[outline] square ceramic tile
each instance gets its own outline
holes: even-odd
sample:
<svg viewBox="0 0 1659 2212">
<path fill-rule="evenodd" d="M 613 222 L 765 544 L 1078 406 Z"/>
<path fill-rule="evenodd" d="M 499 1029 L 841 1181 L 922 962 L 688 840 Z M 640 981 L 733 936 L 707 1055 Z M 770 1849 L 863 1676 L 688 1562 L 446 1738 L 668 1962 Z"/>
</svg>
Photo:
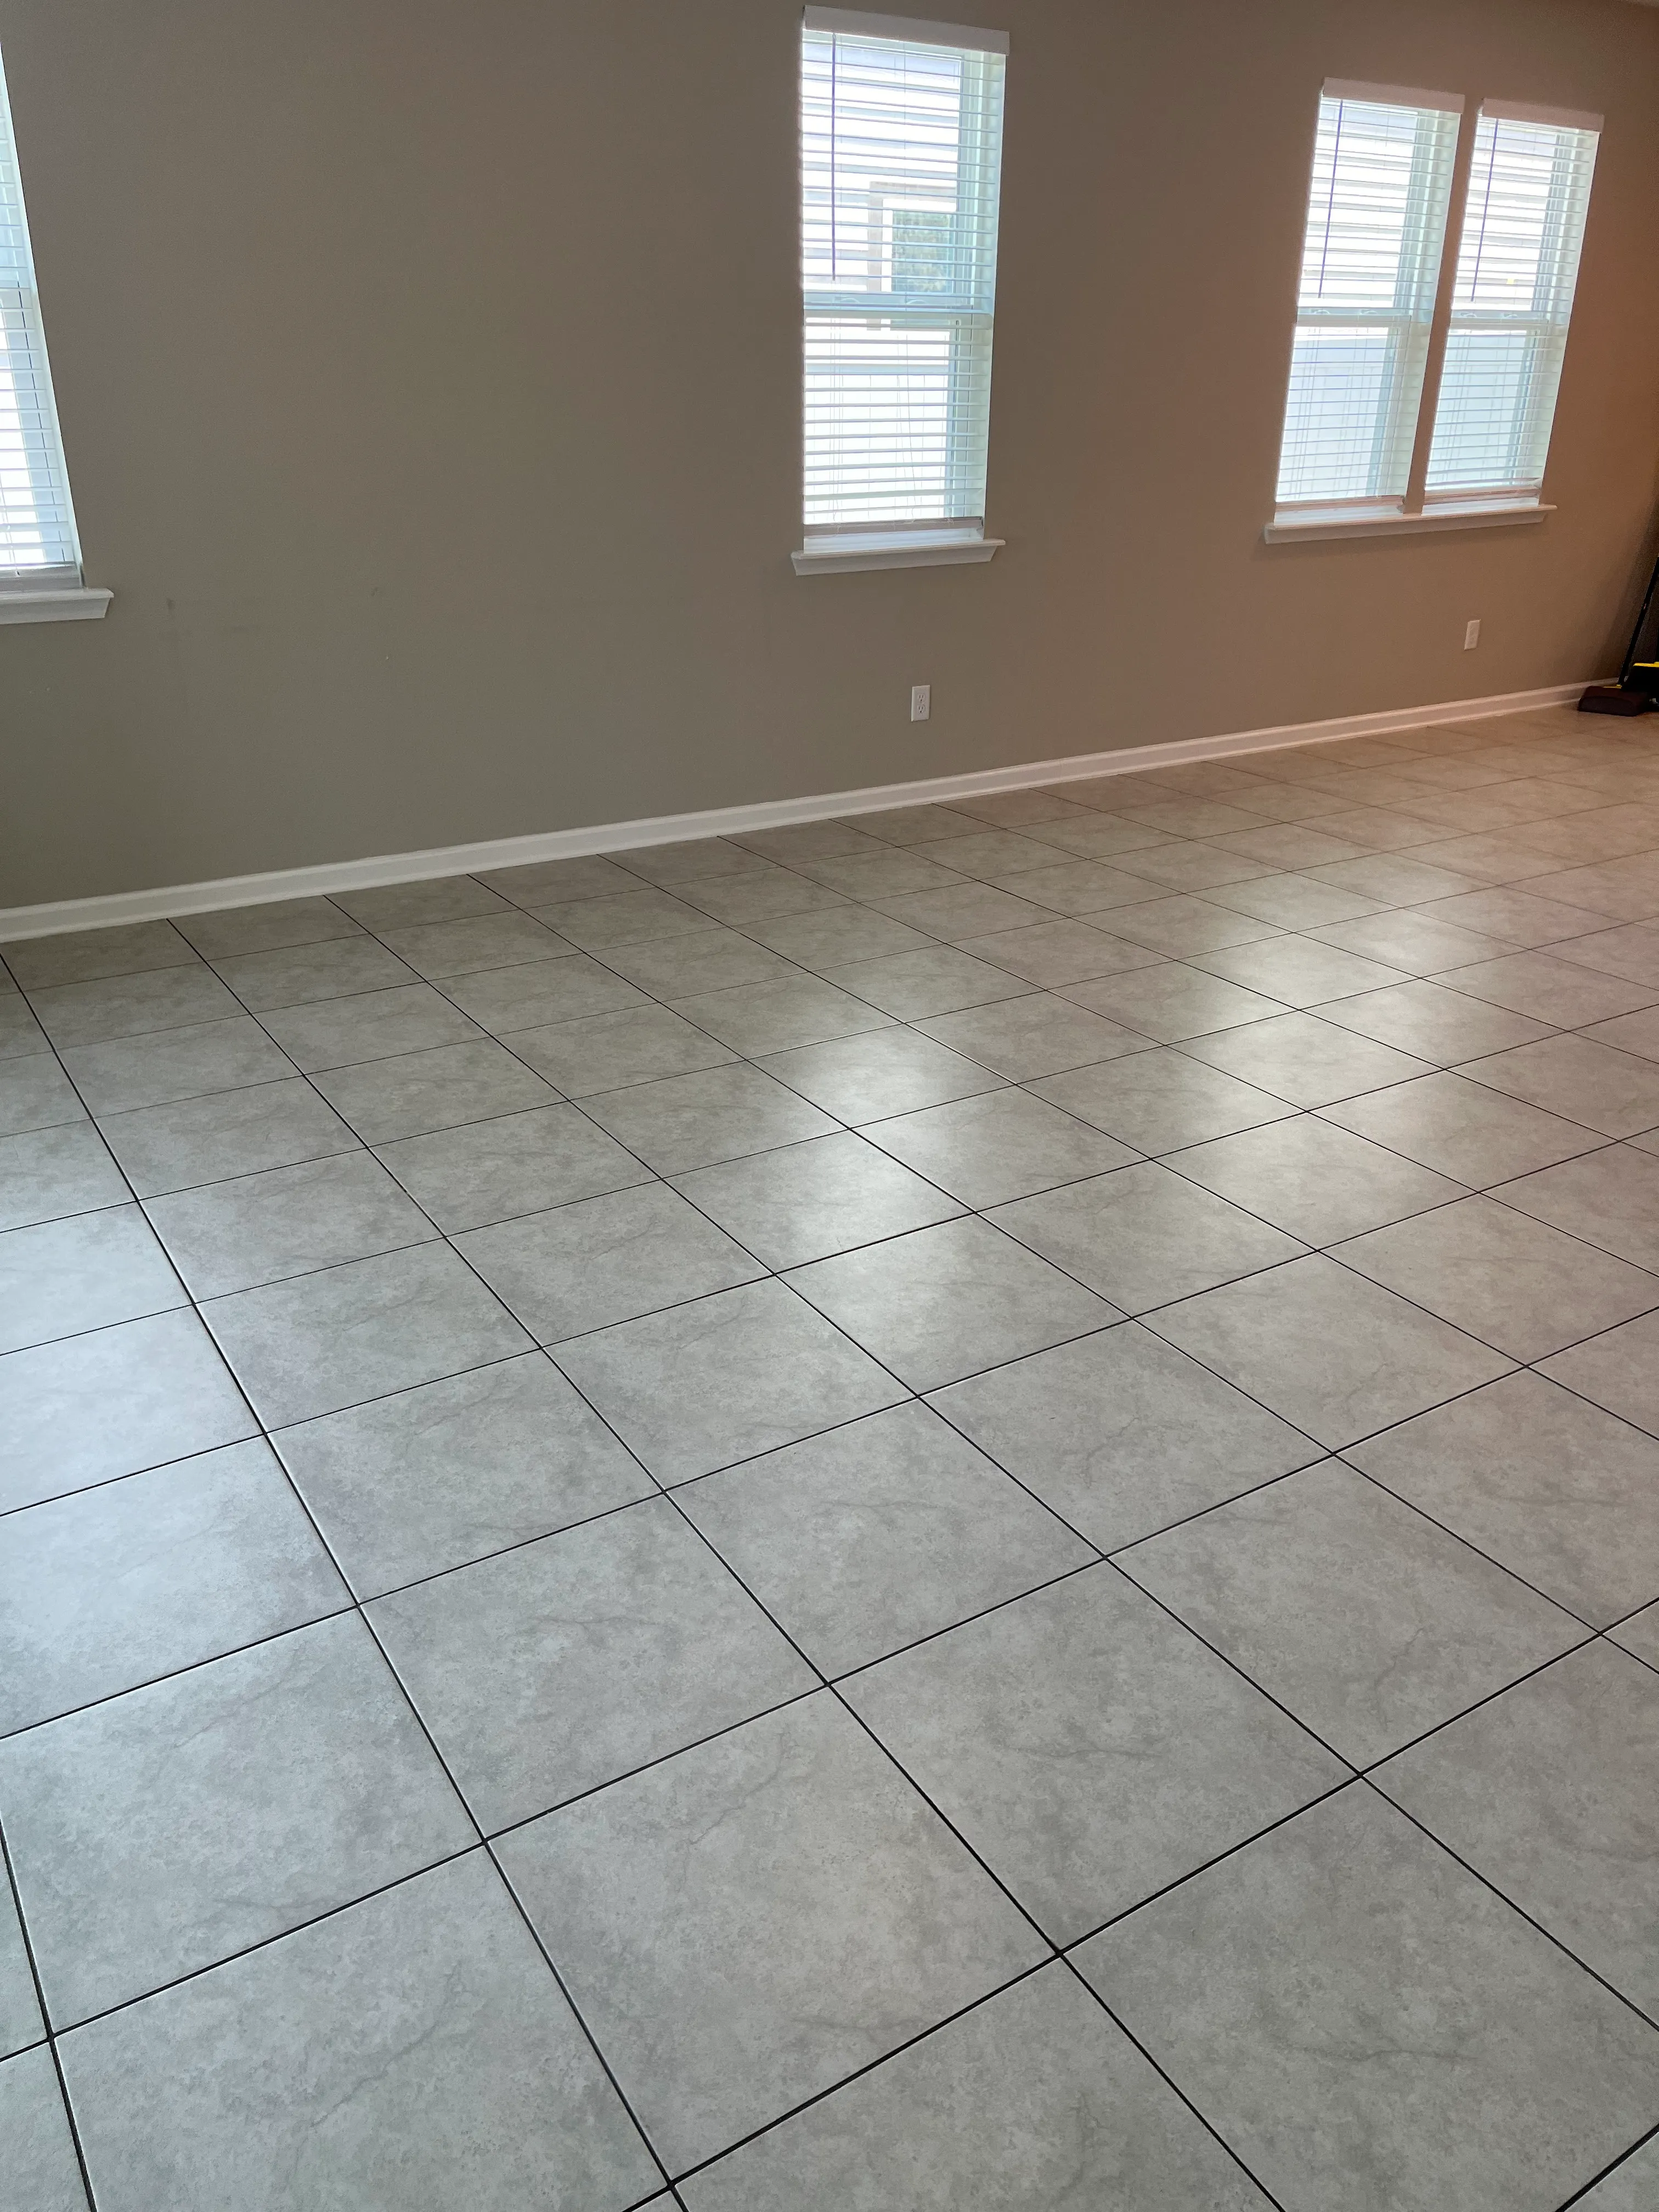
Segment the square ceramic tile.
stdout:
<svg viewBox="0 0 1659 2212">
<path fill-rule="evenodd" d="M 1659 1060 L 1659 1007 L 1652 1007 L 1596 1025 L 1582 1033 L 1589 1038 L 1650 1060 Z"/>
<path fill-rule="evenodd" d="M 1652 1272 L 1659 1273 L 1659 1156 L 1626 1146 L 1610 1146 L 1504 1185 L 1500 1194 L 1505 1203 Z"/>
<path fill-rule="evenodd" d="M 193 1313 L 184 1308 L 0 1357 L 0 1431 L 8 1443 L 0 1463 L 0 1512 L 251 1436 L 257 1425 L 206 1332 Z"/>
<path fill-rule="evenodd" d="M 1275 824 L 1222 833 L 1217 841 L 1224 850 L 1263 861 L 1278 870 L 1294 871 L 1358 856 L 1359 848 L 1316 823 L 1311 828 L 1297 824 Z"/>
<path fill-rule="evenodd" d="M 1376 1794 L 1360 1787 L 1312 1808 L 1091 1941 L 1077 1963 L 1116 2014 L 1284 2205 L 1304 2212 L 1364 2206 L 1413 2212 L 1553 2212 L 1652 2124 L 1659 2039 L 1652 2029 Z"/>
<path fill-rule="evenodd" d="M 1333 1256 L 1516 1358 L 1530 1361 L 1659 1305 L 1659 1279 L 1486 1197 L 1476 1196 L 1336 1245 Z"/>
<path fill-rule="evenodd" d="M 1061 860 L 1050 850 L 1044 863 L 1006 876 L 1006 882 L 1018 885 L 1018 896 L 1055 914 L 1073 917 L 1094 915 L 1103 930 L 1110 927 L 1109 914 L 1114 908 L 1144 905 L 1154 894 L 1155 886 L 1150 878 L 1091 857 Z M 1165 840 L 1158 850 L 1182 849 Z M 1097 834 L 1091 824 L 1085 834 Z"/>
<path fill-rule="evenodd" d="M 1114 933 L 1167 956 L 1184 958 L 1227 947 L 1241 945 L 1279 933 L 1273 927 L 1199 897 L 1173 896 L 1144 903 L 1115 908 L 1111 921 Z"/>
<path fill-rule="evenodd" d="M 762 1064 L 775 1078 L 845 1122 L 859 1125 L 1000 1088 L 1003 1079 L 979 1064 L 907 1028 L 890 1027 L 871 1033 L 771 1056 Z"/>
<path fill-rule="evenodd" d="M 1087 859 L 1109 859 L 1134 851 L 1165 846 L 1176 842 L 1168 834 L 1118 816 L 1076 816 L 1061 821 L 1031 826 L 1030 836 L 1053 848 Z M 1117 793 L 1126 805 L 1133 803 L 1126 792 Z M 1091 799 L 1091 804 L 1100 804 L 1098 797 Z M 1109 779 L 1121 784 L 1122 779 Z"/>
<path fill-rule="evenodd" d="M 1000 1207 L 989 1218 L 1000 1227 L 1128 1313 L 1139 1312 L 1297 1256 L 1305 1249 L 1300 1243 L 1156 1163 L 1145 1162 Z"/>
<path fill-rule="evenodd" d="M 361 927 L 329 898 L 315 896 L 179 917 L 172 925 L 204 958 L 211 961 L 240 954 L 358 935 Z"/>
<path fill-rule="evenodd" d="M 334 902 L 368 929 L 379 931 L 444 921 L 500 911 L 505 903 L 501 895 L 478 879 L 463 875 L 364 888 L 334 895 Z"/>
<path fill-rule="evenodd" d="M 1316 1255 L 1158 1311 L 1156 1330 L 1316 1439 L 1334 1449 L 1506 1372 L 1510 1363 L 1484 1346 L 1322 1256 Z"/>
<path fill-rule="evenodd" d="M 749 938 L 715 924 L 702 932 L 607 948 L 605 964 L 659 1000 L 678 999 L 748 984 L 788 979 L 796 972 L 787 962 Z"/>
<path fill-rule="evenodd" d="M 826 970 L 828 979 L 876 1007 L 902 1020 L 914 1020 L 1016 996 L 1030 988 L 1021 978 L 954 947 L 941 945 L 865 960 Z"/>
<path fill-rule="evenodd" d="M 1518 889 L 1491 889 L 1434 902 L 1424 910 L 1436 918 L 1524 947 L 1552 944 L 1605 927 L 1606 917 L 1587 908 L 1574 908 Z"/>
<path fill-rule="evenodd" d="M 50 1050 L 48 1042 L 21 994 L 0 983 L 0 1061 L 46 1054 Z"/>
<path fill-rule="evenodd" d="M 445 980 L 444 996 L 489 1034 L 507 1037 L 521 1030 L 632 1006 L 649 1004 L 645 994 L 617 973 L 580 952 L 558 959 L 533 962 Z"/>
<path fill-rule="evenodd" d="M 343 1608 L 350 1598 L 269 1448 L 252 1440 L 43 1504 L 9 1520 L 0 1558 L 0 1733 L 21 1729 Z"/>
<path fill-rule="evenodd" d="M 1650 2014 L 1659 2008 L 1659 1921 L 1654 1911 L 1653 1808 L 1659 1794 L 1659 1674 L 1603 1640 L 1568 1656 L 1386 1764 L 1375 1777 L 1378 1787 L 1587 1966 Z"/>
<path fill-rule="evenodd" d="M 689 2212 L 811 2212 L 860 2200 L 928 2212 L 989 2212 L 1060 2206 L 1070 2193 L 1083 2205 L 1205 2207 L 1205 2212 L 1267 2212 L 1267 2201 L 1072 1974 L 1057 1964 L 1027 1978 L 681 2183 L 679 2192 Z"/>
<path fill-rule="evenodd" d="M 885 1370 L 780 1280 L 767 1280 L 704 1298 L 569 1342 L 560 1348 L 559 1364 L 652 1474 L 664 1483 L 673 1484 L 771 1449 L 898 1401 L 906 1394 Z"/>
<path fill-rule="evenodd" d="M 155 1198 L 148 1201 L 149 1218 L 194 1297 L 210 1298 L 430 1241 L 438 1234 L 428 1219 L 371 1154 L 357 1151 Z"/>
<path fill-rule="evenodd" d="M 1314 1108 L 1431 1072 L 1429 1063 L 1326 1021 L 1316 1014 L 1297 1012 L 1187 1041 L 1185 1048 L 1194 1057 L 1230 1073 L 1301 1108 Z"/>
<path fill-rule="evenodd" d="M 52 2054 L 43 2045 L 0 2066 L 0 2130 L 7 2147 L 10 2185 L 31 2212 L 85 2212 L 88 2202 Z"/>
<path fill-rule="evenodd" d="M 677 1502 L 782 1627 L 825 1675 L 842 1674 L 1090 1562 L 1093 1551 L 925 1407 L 911 1402 L 680 1488 Z"/>
<path fill-rule="evenodd" d="M 1549 1035 L 1547 1026 L 1488 1006 L 1429 980 L 1418 980 L 1320 1005 L 1319 1018 L 1444 1066 L 1520 1045 Z"/>
<path fill-rule="evenodd" d="M 1086 1333 L 1118 1318 L 1115 1309 L 983 1220 L 969 1218 L 797 1269 L 788 1279 L 799 1291 L 915 1390 L 932 1389 L 976 1370 Z"/>
<path fill-rule="evenodd" d="M 1170 1155 L 1170 1164 L 1188 1178 L 1312 1245 L 1323 1245 L 1464 1196 L 1462 1187 L 1311 1115 L 1273 1122 Z"/>
<path fill-rule="evenodd" d="M 943 805 L 921 804 L 859 814 L 848 819 L 862 834 L 896 846 L 908 846 L 948 836 L 976 833 L 983 826 L 971 817 Z"/>
<path fill-rule="evenodd" d="M 951 866 L 943 866 L 915 851 L 889 848 L 878 852 L 862 852 L 845 856 L 820 858 L 801 863 L 800 872 L 855 900 L 866 902 L 922 890 L 951 888 L 962 880 Z M 952 839 L 951 844 L 968 842 Z"/>
<path fill-rule="evenodd" d="M 27 1226 L 125 1201 L 131 1194 L 98 1130 L 84 1121 L 0 1138 L 0 1231 Z"/>
<path fill-rule="evenodd" d="M 1172 1048 L 1157 1048 L 1048 1079 L 1030 1086 L 1037 1095 L 1139 1151 L 1155 1154 L 1289 1115 L 1291 1109 L 1280 1099 Z"/>
<path fill-rule="evenodd" d="M 1479 887 L 1480 877 L 1462 872 L 1455 848 L 1443 845 L 1418 849 L 1408 855 L 1398 853 L 1369 854 L 1362 859 L 1322 866 L 1312 872 L 1319 880 L 1392 904 L 1407 905 L 1455 896 Z"/>
<path fill-rule="evenodd" d="M 1540 1375 L 1520 1372 L 1350 1448 L 1346 1456 L 1366 1473 L 1591 1625 L 1601 1628 L 1659 1596 L 1659 1444 Z"/>
<path fill-rule="evenodd" d="M 262 1016 L 262 1024 L 301 1071 L 309 1073 L 477 1039 L 478 1027 L 428 984 L 414 983 L 391 989 L 362 994 L 348 1000 L 327 1001 L 270 1012 Z"/>
<path fill-rule="evenodd" d="M 835 1124 L 829 1117 L 758 1067 L 738 1063 L 633 1086 L 586 1097 L 584 1110 L 659 1175 L 672 1175 L 834 1132 Z"/>
<path fill-rule="evenodd" d="M 1400 971 L 1307 937 L 1285 936 L 1191 956 L 1196 967 L 1299 1008 L 1389 986 L 1404 980 Z"/>
<path fill-rule="evenodd" d="M 746 925 L 745 933 L 809 971 L 818 975 L 851 963 L 908 951 L 928 950 L 933 941 L 923 933 L 872 909 L 842 902 L 832 908 L 779 917 Z M 823 892 L 823 897 L 836 897 L 839 895 Z"/>
<path fill-rule="evenodd" d="M 781 1269 L 944 1220 L 961 1212 L 961 1206 L 858 1134 L 845 1133 L 699 1170 L 677 1179 L 676 1188 L 769 1267 Z"/>
<path fill-rule="evenodd" d="M 1630 1137 L 1659 1126 L 1659 1066 L 1583 1035 L 1563 1035 L 1468 1063 L 1459 1073 L 1611 1137 Z"/>
<path fill-rule="evenodd" d="M 1659 927 L 1638 923 L 1586 934 L 1553 947 L 1555 957 L 1648 986 L 1659 982 Z"/>
<path fill-rule="evenodd" d="M 953 802 L 958 811 L 988 823 L 1009 827 L 1044 823 L 1059 819 L 1075 819 L 1082 810 L 1074 800 L 1054 791 L 1038 789 L 1015 789 L 987 793 Z"/>
<path fill-rule="evenodd" d="M 45 1051 L 0 1062 L 0 1133 L 11 1134 L 85 1120 L 88 1113 L 55 1054 Z"/>
<path fill-rule="evenodd" d="M 343 998 L 350 994 L 407 985 L 415 972 L 390 950 L 369 936 L 361 934 L 319 943 L 234 956 L 217 963 L 218 974 L 245 1006 L 254 1012 Z"/>
<path fill-rule="evenodd" d="M 442 1244 L 425 1244 L 212 1300 L 202 1316 L 267 1428 L 281 1426 L 453 1374 L 529 1348 L 530 1339 L 464 1261 Z"/>
<path fill-rule="evenodd" d="M 62 2027 L 191 1973 L 466 1847 L 474 1831 L 362 1622 L 347 1614 L 255 1646 L 0 1743 L 0 1784 L 20 1891 L 53 2022 Z"/>
<path fill-rule="evenodd" d="M 994 1205 L 1124 1164 L 1134 1157 L 1131 1151 L 1046 1102 L 1012 1087 L 865 1126 L 865 1136 L 971 1207 Z"/>
<path fill-rule="evenodd" d="M 520 1822 L 813 1689 L 817 1677 L 667 1500 L 659 1497 L 425 1582 L 370 1605 L 368 1618 L 464 1796 L 486 1833 Z"/>
<path fill-rule="evenodd" d="M 939 875 L 927 884 L 911 883 L 902 887 L 914 892 L 930 887 L 951 888 L 945 872 L 951 872 L 957 878 L 1013 884 L 1018 878 L 1050 863 L 1054 848 L 1030 835 L 1010 830 L 982 828 L 975 835 L 951 838 L 910 849 L 906 858 L 938 862 Z M 889 894 L 877 884 L 872 889 L 854 895 L 873 900 Z M 894 893 L 901 889 L 895 877 L 892 887 Z"/>
<path fill-rule="evenodd" d="M 1659 1436 L 1659 1316 L 1647 1316 L 1591 1339 L 1542 1363 L 1540 1369 L 1586 1399 Z"/>
<path fill-rule="evenodd" d="M 1659 1670 L 1659 1604 L 1649 1607 L 1624 1621 L 1609 1632 L 1609 1640 Z"/>
<path fill-rule="evenodd" d="M 43 2041 L 46 2033 L 25 1942 L 9 1883 L 0 1893 L 0 2059 Z"/>
<path fill-rule="evenodd" d="M 735 1056 L 730 1049 L 664 1006 L 643 1004 L 512 1033 L 511 1050 L 570 1097 L 583 1097 L 600 1091 L 696 1072 L 729 1063 Z"/>
<path fill-rule="evenodd" d="M 1267 876 L 1215 889 L 1210 894 L 1214 902 L 1284 929 L 1322 932 L 1323 926 L 1375 913 L 1377 902 L 1296 874 Z"/>
<path fill-rule="evenodd" d="M 933 1395 L 931 1404 L 1099 1549 L 1109 1553 L 1322 1456 L 1313 1442 L 1138 1324 L 1130 1323 L 1000 1367 Z"/>
<path fill-rule="evenodd" d="M 1447 987 L 1532 1018 L 1561 1025 L 1581 1026 L 1631 1012 L 1659 997 L 1659 986 L 1632 983 L 1616 976 L 1601 975 L 1576 963 L 1556 958 L 1548 951 L 1520 951 L 1466 968 L 1449 970 L 1442 979 Z"/>
<path fill-rule="evenodd" d="M 307 1081 L 293 1078 L 107 1115 L 100 1120 L 100 1132 L 140 1198 L 358 1149 L 358 1139 Z"/>
<path fill-rule="evenodd" d="M 1034 1079 L 1146 1048 L 1145 1037 L 1054 994 L 1035 993 L 920 1022 L 923 1032 L 1013 1080 Z"/>
<path fill-rule="evenodd" d="M 242 1011 L 237 999 L 208 968 L 197 963 L 137 974 L 54 986 L 30 994 L 33 1012 L 53 1044 L 62 1049 L 168 1030 L 234 1016 Z"/>
<path fill-rule="evenodd" d="M 1583 1625 L 1363 1476 L 1333 1460 L 1284 1478 L 1118 1554 L 1122 1569 L 1346 1759 L 1362 1767 L 1389 1753 L 1583 1639 Z"/>
<path fill-rule="evenodd" d="M 1470 1081 L 1458 1073 L 1440 1073 L 1334 1104 L 1324 1109 L 1326 1118 L 1471 1187 L 1489 1186 L 1590 1151 L 1601 1142 L 1595 1132 Z"/>
<path fill-rule="evenodd" d="M 1436 908 L 1389 910 L 1310 931 L 1321 941 L 1415 975 L 1429 975 L 1496 957 L 1507 949 L 1502 941 L 1440 917 Z"/>
<path fill-rule="evenodd" d="M 1082 921 L 1053 920 L 965 939 L 963 949 L 1045 990 L 1156 963 L 1158 956 L 1109 935 L 1106 932 Z"/>
<path fill-rule="evenodd" d="M 537 918 L 509 906 L 494 913 L 389 929 L 382 940 L 419 975 L 437 978 L 558 957 L 569 951 L 569 945 Z"/>
<path fill-rule="evenodd" d="M 969 881 L 949 889 L 905 894 L 879 901 L 877 909 L 930 937 L 950 943 L 1046 921 L 1047 908 L 981 881 Z"/>
<path fill-rule="evenodd" d="M 11 941 L 0 946 L 0 953 L 22 991 L 30 992 L 58 985 L 198 964 L 198 953 L 169 921 L 153 921 Z"/>
<path fill-rule="evenodd" d="M 1169 962 L 1068 988 L 1063 995 L 1159 1042 L 1168 1043 L 1274 1016 L 1284 1012 L 1279 1003 L 1176 962 Z"/>
<path fill-rule="evenodd" d="M 1056 1943 L 1069 1943 L 1340 1784 L 1348 1770 L 1107 1563 L 1024 1596 L 851 1678 L 842 1693 L 917 1784 Z"/>
<path fill-rule="evenodd" d="M 519 907 L 533 908 L 560 901 L 573 901 L 623 894 L 639 890 L 642 880 L 640 873 L 610 859 L 592 854 L 482 872 L 476 880 Z"/>
<path fill-rule="evenodd" d="M 531 1540 L 655 1492 L 649 1479 L 544 1355 L 533 1352 L 277 1431 L 274 1441 L 288 1470 L 343 1571 L 360 1595 L 370 1596 Z"/>
<path fill-rule="evenodd" d="M 0 1233 L 0 1352 L 11 1352 L 184 1305 L 185 1291 L 139 1207 L 131 1204 Z"/>
<path fill-rule="evenodd" d="M 641 885 L 608 896 L 570 899 L 534 908 L 535 918 L 569 945 L 588 952 L 602 952 L 608 945 L 704 929 L 708 926 L 709 915 L 666 892 Z"/>
<path fill-rule="evenodd" d="M 1181 840 L 1127 856 L 1121 865 L 1146 880 L 1170 890 L 1215 895 L 1215 903 L 1229 903 L 1220 894 L 1224 889 L 1269 881 L 1275 873 L 1273 863 L 1196 841 Z M 1340 895 L 1315 887 L 1322 896 L 1337 899 Z"/>
<path fill-rule="evenodd" d="M 883 1028 L 890 1018 L 864 1001 L 815 976 L 794 974 L 780 980 L 713 992 L 678 1000 L 674 1011 L 721 1042 L 750 1058 Z"/>
<path fill-rule="evenodd" d="M 231 1018 L 67 1050 L 64 1064 L 93 1114 L 100 1115 L 188 1099 L 292 1077 L 295 1065 L 249 1016 L 237 1015 Z M 34 1066 L 29 1060 L 9 1065 L 11 1069 Z"/>
<path fill-rule="evenodd" d="M 380 1145 L 550 1103 L 558 1093 L 498 1042 L 482 1039 L 389 1058 L 318 1074 L 316 1085 L 367 1144 Z"/>
<path fill-rule="evenodd" d="M 782 915 L 826 910 L 846 903 L 842 895 L 789 868 L 780 866 L 761 871 L 730 872 L 692 879 L 676 884 L 679 900 L 705 919 L 747 930 L 756 922 Z"/>
<path fill-rule="evenodd" d="M 550 1344 L 734 1286 L 765 1273 L 763 1266 L 675 1191 L 654 1181 L 465 1233 L 455 1238 L 457 1249 L 539 1342 Z"/>
<path fill-rule="evenodd" d="M 572 1106 L 554 1104 L 410 1138 L 380 1147 L 378 1156 L 445 1233 L 477 1228 L 649 1180 L 649 1170 Z"/>
<path fill-rule="evenodd" d="M 1035 1932 L 844 1709 L 821 1692 L 545 1817 L 499 1845 L 501 1861 L 646 2129 L 672 2171 L 708 2157 L 1038 1963 L 1043 1948 Z"/>
<path fill-rule="evenodd" d="M 532 2204 L 617 2212 L 653 2192 L 660 2176 L 486 1854 L 476 1850 L 67 2038 L 62 2053 L 100 2205 L 126 2212 L 150 2203 L 193 2212 L 234 2203 L 251 2212 L 296 2212 L 301 2203 L 466 2204 L 477 2212 L 510 2212 Z"/>
</svg>

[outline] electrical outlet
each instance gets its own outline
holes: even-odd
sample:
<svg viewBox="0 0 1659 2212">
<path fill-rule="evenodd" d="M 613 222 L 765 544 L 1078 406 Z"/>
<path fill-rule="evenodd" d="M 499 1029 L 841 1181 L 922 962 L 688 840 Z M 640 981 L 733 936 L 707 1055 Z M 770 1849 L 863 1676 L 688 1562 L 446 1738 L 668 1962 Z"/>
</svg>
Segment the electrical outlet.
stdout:
<svg viewBox="0 0 1659 2212">
<path fill-rule="evenodd" d="M 1466 625 L 1463 647 L 1466 651 L 1474 649 L 1479 645 L 1481 623 L 1480 618 L 1469 620 Z"/>
<path fill-rule="evenodd" d="M 927 684 L 912 685 L 910 695 L 910 720 L 914 722 L 927 721 L 930 718 L 931 704 L 931 687 Z"/>
</svg>

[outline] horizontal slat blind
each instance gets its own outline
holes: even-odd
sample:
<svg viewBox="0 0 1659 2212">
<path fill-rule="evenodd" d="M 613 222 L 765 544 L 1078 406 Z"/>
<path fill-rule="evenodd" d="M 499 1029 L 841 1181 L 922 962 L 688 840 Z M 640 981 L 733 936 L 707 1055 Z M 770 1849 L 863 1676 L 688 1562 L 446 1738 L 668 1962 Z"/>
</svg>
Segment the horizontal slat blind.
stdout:
<svg viewBox="0 0 1659 2212">
<path fill-rule="evenodd" d="M 802 214 L 805 403 L 805 520 L 808 528 L 977 518 L 984 514 L 1004 73 L 1001 53 L 927 43 L 924 24 L 902 38 L 820 27 L 824 12 L 814 10 L 802 34 Z"/>
<path fill-rule="evenodd" d="M 1596 131 L 1482 111 L 1478 121 L 1447 346 L 1426 479 L 1430 494 L 1492 489 L 1523 495 L 1541 485 L 1571 309 L 1598 140 Z"/>
<path fill-rule="evenodd" d="M 75 526 L 51 385 L 3 70 L 0 70 L 0 583 L 23 575 L 32 581 L 78 580 L 79 559 Z"/>
<path fill-rule="evenodd" d="M 1442 252 L 1458 123 L 1456 100 L 1428 94 L 1362 97 L 1363 87 L 1328 88 L 1320 104 L 1278 490 L 1279 503 L 1401 496 L 1407 489 Z"/>
</svg>

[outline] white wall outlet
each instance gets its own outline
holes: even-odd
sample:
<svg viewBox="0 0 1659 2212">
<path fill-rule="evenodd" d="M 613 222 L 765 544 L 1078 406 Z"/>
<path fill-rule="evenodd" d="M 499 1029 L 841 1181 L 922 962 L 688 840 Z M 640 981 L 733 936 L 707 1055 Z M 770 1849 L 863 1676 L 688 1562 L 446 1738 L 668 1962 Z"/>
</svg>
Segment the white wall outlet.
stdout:
<svg viewBox="0 0 1659 2212">
<path fill-rule="evenodd" d="M 931 687 L 927 684 L 911 686 L 910 697 L 910 720 L 914 722 L 927 721 L 930 718 L 931 706 Z"/>
<path fill-rule="evenodd" d="M 1474 649 L 1479 645 L 1481 623 L 1480 618 L 1469 620 L 1466 625 L 1463 647 L 1466 651 Z"/>
</svg>

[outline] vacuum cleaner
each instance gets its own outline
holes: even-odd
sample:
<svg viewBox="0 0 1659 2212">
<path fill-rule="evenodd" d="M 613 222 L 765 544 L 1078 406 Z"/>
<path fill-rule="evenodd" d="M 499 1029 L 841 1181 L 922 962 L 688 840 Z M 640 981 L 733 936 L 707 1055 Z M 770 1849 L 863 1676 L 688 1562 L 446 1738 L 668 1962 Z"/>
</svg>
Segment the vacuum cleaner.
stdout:
<svg viewBox="0 0 1659 2212">
<path fill-rule="evenodd" d="M 1631 716 L 1645 713 L 1659 702 L 1659 565 L 1656 562 L 1638 616 L 1618 684 L 1589 686 L 1577 702 L 1580 711 Z"/>
</svg>

